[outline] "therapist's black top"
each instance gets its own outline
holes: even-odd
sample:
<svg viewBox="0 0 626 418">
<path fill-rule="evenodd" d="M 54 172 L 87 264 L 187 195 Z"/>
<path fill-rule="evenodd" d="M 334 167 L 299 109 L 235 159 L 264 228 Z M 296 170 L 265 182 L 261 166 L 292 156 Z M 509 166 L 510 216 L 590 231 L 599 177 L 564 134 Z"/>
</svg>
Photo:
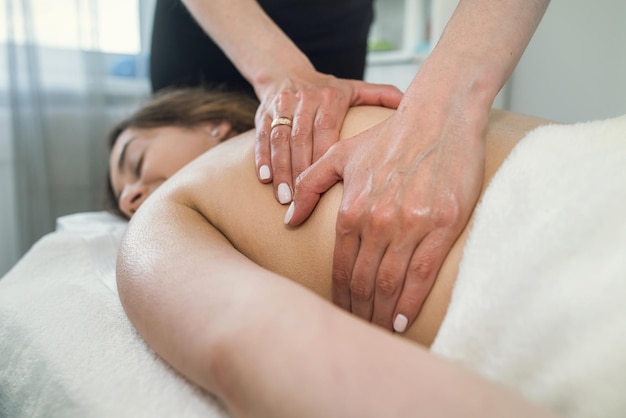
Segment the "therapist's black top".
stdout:
<svg viewBox="0 0 626 418">
<path fill-rule="evenodd" d="M 363 79 L 368 33 L 373 17 L 373 0 L 258 0 L 259 4 L 273 20 L 309 58 L 318 71 L 344 78 Z M 157 0 L 154 16 L 150 60 L 150 75 L 153 92 L 168 86 L 189 86 L 204 84 L 245 91 L 254 94 L 252 87 L 239 73 L 217 45 L 208 37 L 179 0 Z M 256 34 L 251 30 L 249 34 L 251 40 Z"/>
</svg>

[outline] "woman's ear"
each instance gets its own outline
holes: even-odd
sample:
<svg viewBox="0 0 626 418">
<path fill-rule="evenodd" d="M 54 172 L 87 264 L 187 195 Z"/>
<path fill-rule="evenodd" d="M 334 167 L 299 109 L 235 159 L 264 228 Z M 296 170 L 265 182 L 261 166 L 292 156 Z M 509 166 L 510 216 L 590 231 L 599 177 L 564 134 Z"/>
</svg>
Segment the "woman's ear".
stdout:
<svg viewBox="0 0 626 418">
<path fill-rule="evenodd" d="M 207 124 L 206 128 L 210 136 L 219 142 L 223 142 L 223 141 L 232 137 L 238 133 L 233 131 L 231 123 L 226 121 L 223 121 L 215 125 L 214 123 Z"/>
</svg>

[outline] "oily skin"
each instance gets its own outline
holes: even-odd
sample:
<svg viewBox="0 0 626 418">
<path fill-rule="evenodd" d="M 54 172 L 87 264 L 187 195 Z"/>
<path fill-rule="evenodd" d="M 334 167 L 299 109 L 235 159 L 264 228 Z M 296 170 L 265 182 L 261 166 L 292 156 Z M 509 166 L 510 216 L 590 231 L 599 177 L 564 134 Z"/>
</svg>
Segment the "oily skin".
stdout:
<svg viewBox="0 0 626 418">
<path fill-rule="evenodd" d="M 335 241 L 334 223 L 343 191 L 339 184 L 327 192 L 318 204 L 311 218 L 299 227 L 277 227 L 285 215 L 286 209 L 274 200 L 270 185 L 264 186 L 254 182 L 252 132 L 221 145 L 186 167 L 169 185 L 173 200 L 195 209 L 219 231 L 235 248 L 249 259 L 266 269 L 298 282 L 327 300 L 331 299 L 332 256 Z M 471 226 L 471 221 L 448 253 L 434 286 L 413 326 L 409 326 L 403 336 L 428 346 L 432 341 L 445 314 L 467 234 Z M 486 136 L 487 146 L 483 188 L 487 187 L 490 180 L 516 143 L 530 130 L 548 121 L 493 110 Z M 390 110 L 363 107 L 352 109 L 344 123 L 343 136 L 352 135 L 389 116 Z"/>
</svg>

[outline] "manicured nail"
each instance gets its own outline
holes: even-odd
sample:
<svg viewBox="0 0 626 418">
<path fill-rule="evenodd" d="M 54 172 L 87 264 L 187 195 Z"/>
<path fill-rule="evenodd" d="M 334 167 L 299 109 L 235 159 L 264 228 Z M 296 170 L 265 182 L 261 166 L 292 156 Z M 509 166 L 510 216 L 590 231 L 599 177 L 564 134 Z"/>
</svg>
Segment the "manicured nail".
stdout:
<svg viewBox="0 0 626 418">
<path fill-rule="evenodd" d="M 260 167 L 259 171 L 259 175 L 262 181 L 263 180 L 267 180 L 269 179 L 271 174 L 270 171 L 269 167 L 266 165 L 264 165 Z"/>
<path fill-rule="evenodd" d="M 292 201 L 286 213 L 284 220 L 284 224 L 289 224 L 293 215 L 295 208 L 295 202 Z"/>
<path fill-rule="evenodd" d="M 282 204 L 286 204 L 292 201 L 291 191 L 289 185 L 286 183 L 280 183 L 278 187 L 278 196 L 279 202 Z"/>
<path fill-rule="evenodd" d="M 393 326 L 394 330 L 399 333 L 403 333 L 405 331 L 408 324 L 408 318 L 402 314 L 398 314 L 395 319 Z"/>
</svg>

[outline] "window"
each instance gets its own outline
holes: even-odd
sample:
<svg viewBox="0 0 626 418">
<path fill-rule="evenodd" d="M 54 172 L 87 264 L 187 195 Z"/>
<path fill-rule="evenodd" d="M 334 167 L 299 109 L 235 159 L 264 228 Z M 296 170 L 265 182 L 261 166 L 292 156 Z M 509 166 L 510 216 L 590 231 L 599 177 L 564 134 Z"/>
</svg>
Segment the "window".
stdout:
<svg viewBox="0 0 626 418">
<path fill-rule="evenodd" d="M 19 43 L 24 43 L 28 38 L 40 46 L 64 49 L 92 50 L 111 53 L 130 54 L 138 54 L 141 50 L 139 4 L 139 0 L 6 0 L 0 8 L 0 26 L 7 29 L 0 31 L 0 43 L 5 43 L 9 36 L 8 31 L 12 30 L 12 37 Z"/>
</svg>

